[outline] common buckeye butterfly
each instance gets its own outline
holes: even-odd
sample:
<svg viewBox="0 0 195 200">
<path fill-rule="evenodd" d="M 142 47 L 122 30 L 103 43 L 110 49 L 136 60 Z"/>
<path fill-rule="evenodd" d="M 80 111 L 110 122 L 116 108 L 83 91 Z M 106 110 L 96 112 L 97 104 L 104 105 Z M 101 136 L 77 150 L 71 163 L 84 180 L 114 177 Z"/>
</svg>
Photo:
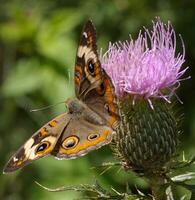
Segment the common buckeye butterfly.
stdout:
<svg viewBox="0 0 195 200">
<path fill-rule="evenodd" d="M 32 162 L 33 161 L 51 154 L 58 159 L 72 159 L 86 154 L 90 151 L 97 149 L 111 141 L 113 133 L 114 133 L 118 123 L 118 111 L 116 99 L 114 93 L 114 89 L 110 79 L 106 73 L 102 68 L 98 56 L 96 42 L 96 34 L 95 29 L 91 21 L 87 21 L 83 29 L 76 57 L 75 70 L 74 76 L 76 99 L 69 99 L 65 102 L 68 109 L 68 112 L 58 116 L 46 124 L 35 133 L 11 158 L 5 166 L 4 173 L 8 173 L 16 170 Z"/>
</svg>

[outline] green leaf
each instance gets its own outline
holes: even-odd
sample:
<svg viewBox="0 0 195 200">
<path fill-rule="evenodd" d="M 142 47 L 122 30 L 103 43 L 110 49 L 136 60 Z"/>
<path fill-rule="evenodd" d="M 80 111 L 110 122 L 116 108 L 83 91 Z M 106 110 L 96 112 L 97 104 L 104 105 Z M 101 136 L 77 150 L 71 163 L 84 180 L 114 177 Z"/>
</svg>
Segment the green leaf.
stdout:
<svg viewBox="0 0 195 200">
<path fill-rule="evenodd" d="M 171 178 L 172 181 L 177 182 L 183 182 L 188 181 L 194 179 L 195 179 L 195 172 L 189 172 L 189 173 L 178 175 Z"/>
</svg>

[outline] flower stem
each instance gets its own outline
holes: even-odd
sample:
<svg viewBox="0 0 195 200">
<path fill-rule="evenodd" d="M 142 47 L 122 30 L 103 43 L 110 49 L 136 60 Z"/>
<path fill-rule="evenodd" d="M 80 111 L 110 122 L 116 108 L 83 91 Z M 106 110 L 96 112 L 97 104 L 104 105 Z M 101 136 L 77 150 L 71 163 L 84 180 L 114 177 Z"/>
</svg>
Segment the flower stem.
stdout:
<svg viewBox="0 0 195 200">
<path fill-rule="evenodd" d="M 167 182 L 165 177 L 161 175 L 156 174 L 152 174 L 151 176 L 150 174 L 149 181 L 151 186 L 152 194 L 155 200 L 167 200 L 166 191 L 165 183 Z"/>
</svg>

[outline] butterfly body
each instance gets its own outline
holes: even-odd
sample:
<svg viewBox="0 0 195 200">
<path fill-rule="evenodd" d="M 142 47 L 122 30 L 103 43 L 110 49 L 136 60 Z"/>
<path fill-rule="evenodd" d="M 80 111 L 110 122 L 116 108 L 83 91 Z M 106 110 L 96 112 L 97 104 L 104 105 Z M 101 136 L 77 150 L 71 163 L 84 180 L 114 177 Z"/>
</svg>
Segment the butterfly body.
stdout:
<svg viewBox="0 0 195 200">
<path fill-rule="evenodd" d="M 68 99 L 66 102 L 69 112 L 70 113 L 73 115 L 73 118 L 77 118 L 80 119 L 81 117 L 87 121 L 94 124 L 101 125 L 106 125 L 106 123 L 105 119 L 104 119 L 95 112 L 89 108 L 86 104 L 76 98 L 74 99 Z"/>
<path fill-rule="evenodd" d="M 82 33 L 80 42 L 77 53 L 75 67 L 75 90 L 76 98 L 66 100 L 65 103 L 68 109 L 67 112 L 58 116 L 47 123 L 30 137 L 22 147 L 13 155 L 5 166 L 4 173 L 12 172 L 32 162 L 33 161 L 51 154 L 58 159 L 72 159 L 84 155 L 90 151 L 98 148 L 110 142 L 117 126 L 118 122 L 118 111 L 116 99 L 114 95 L 114 89 L 110 79 L 106 73 L 101 67 L 97 52 L 96 44 L 95 30 L 90 20 L 85 25 Z"/>
</svg>

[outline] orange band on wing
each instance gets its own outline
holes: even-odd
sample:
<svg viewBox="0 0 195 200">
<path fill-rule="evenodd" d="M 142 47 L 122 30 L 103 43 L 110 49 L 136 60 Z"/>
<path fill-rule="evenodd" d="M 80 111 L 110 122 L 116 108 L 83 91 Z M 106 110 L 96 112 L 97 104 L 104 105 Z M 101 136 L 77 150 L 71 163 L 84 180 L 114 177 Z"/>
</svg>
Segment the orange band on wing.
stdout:
<svg viewBox="0 0 195 200">
<path fill-rule="evenodd" d="M 107 78 L 104 79 L 104 84 L 106 89 L 105 90 L 105 99 L 108 104 L 111 118 L 110 117 L 109 124 L 112 126 L 117 120 L 117 115 L 116 117 L 117 112 L 116 103 L 114 102 L 115 100 L 113 95 L 114 95 L 112 86 L 111 85 L 110 80 Z"/>
<path fill-rule="evenodd" d="M 76 154 L 81 151 L 86 149 L 92 146 L 94 146 L 102 142 L 106 141 L 108 136 L 110 133 L 110 131 L 109 130 L 105 130 L 102 134 L 101 137 L 98 138 L 92 141 L 85 140 L 83 143 L 78 143 L 78 145 L 71 149 L 65 149 L 61 147 L 60 146 L 59 154 L 65 154 L 69 155 L 72 154 Z"/>
</svg>

